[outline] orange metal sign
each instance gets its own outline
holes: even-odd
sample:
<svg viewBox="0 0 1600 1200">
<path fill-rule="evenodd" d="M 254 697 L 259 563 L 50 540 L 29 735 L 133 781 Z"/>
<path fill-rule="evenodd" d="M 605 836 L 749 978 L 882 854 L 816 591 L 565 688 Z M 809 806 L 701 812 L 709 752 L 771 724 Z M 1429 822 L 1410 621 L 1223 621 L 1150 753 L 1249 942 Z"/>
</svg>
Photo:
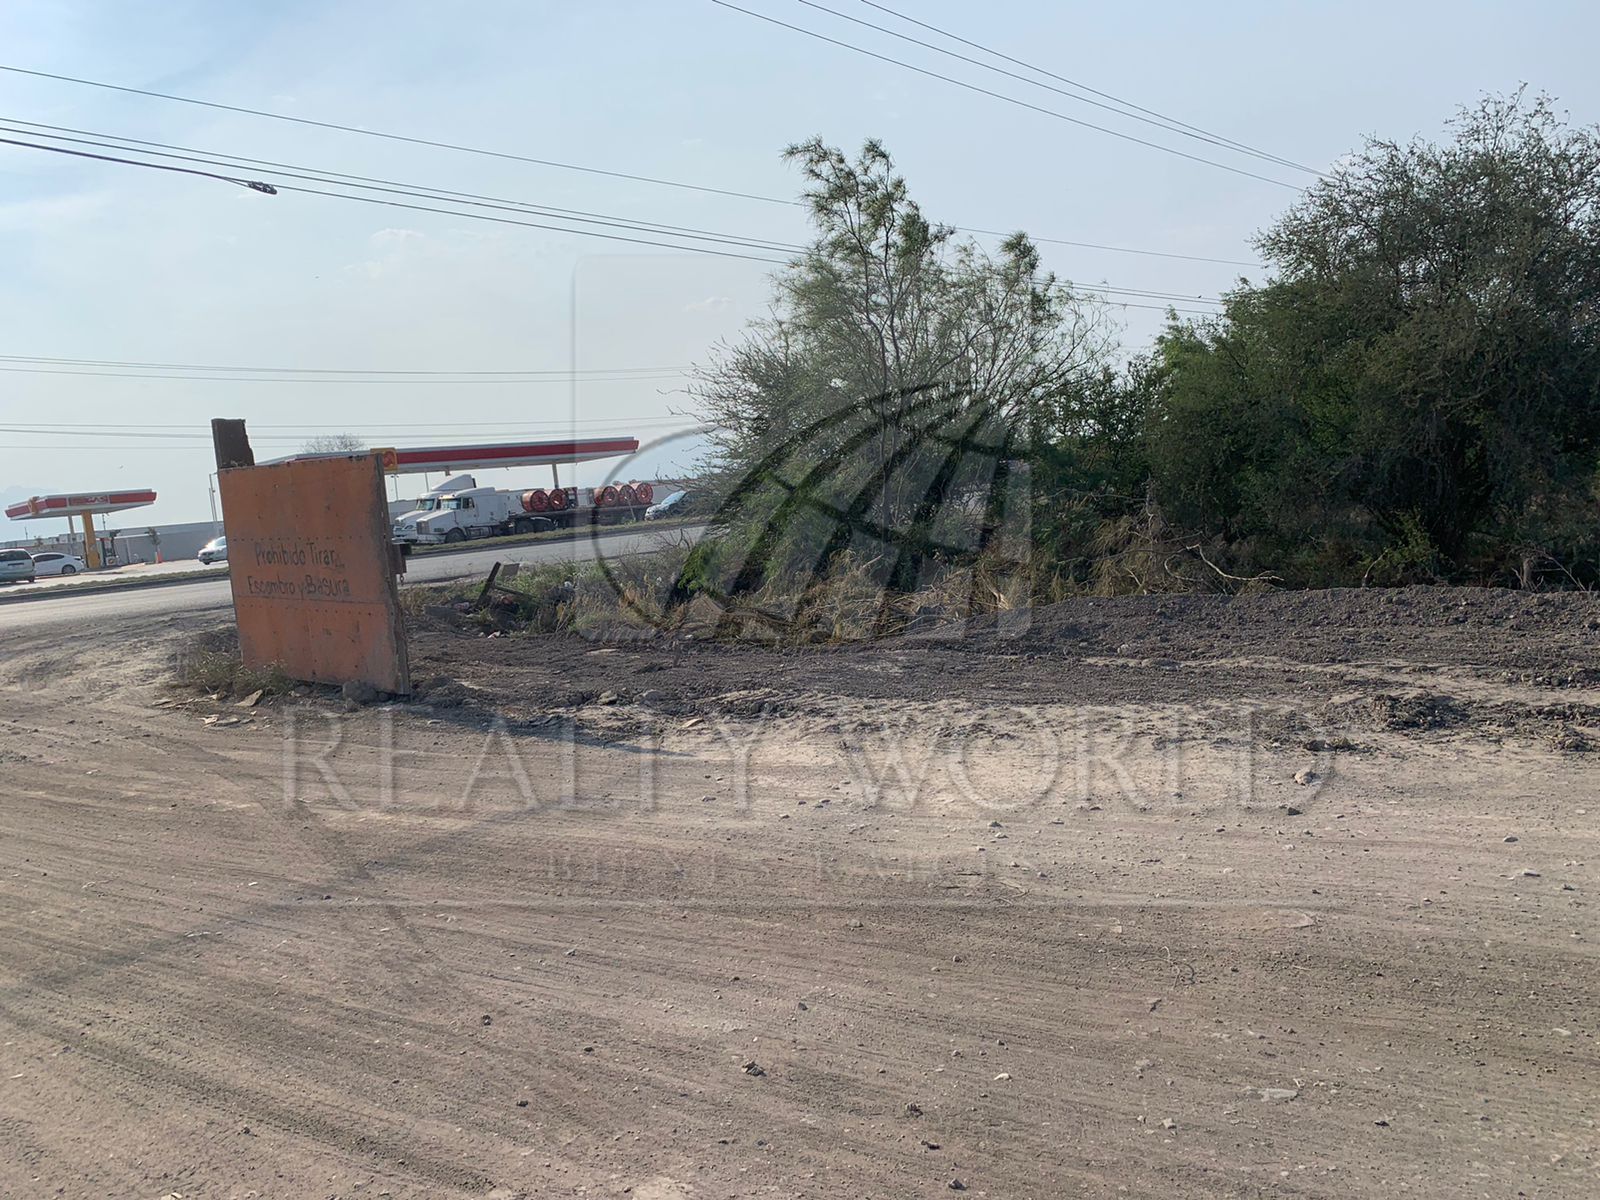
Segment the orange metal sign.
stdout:
<svg viewBox="0 0 1600 1200">
<path fill-rule="evenodd" d="M 366 682 L 383 691 L 402 694 L 410 692 L 406 646 L 390 544 L 390 530 L 379 455 L 374 453 L 222 470 L 219 474 L 232 589 L 243 658 L 248 666 L 278 665 L 293 678 L 329 683 Z"/>
<path fill-rule="evenodd" d="M 379 456 L 381 468 L 385 473 L 392 473 L 398 471 L 398 451 L 393 448 L 381 448 L 373 451 Z"/>
</svg>

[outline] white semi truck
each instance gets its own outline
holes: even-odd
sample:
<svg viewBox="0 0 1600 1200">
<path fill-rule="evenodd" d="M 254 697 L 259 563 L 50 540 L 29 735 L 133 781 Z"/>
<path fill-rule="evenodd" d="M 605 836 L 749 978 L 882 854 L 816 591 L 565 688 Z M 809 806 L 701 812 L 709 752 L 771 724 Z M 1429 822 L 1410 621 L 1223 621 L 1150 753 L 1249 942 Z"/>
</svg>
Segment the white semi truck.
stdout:
<svg viewBox="0 0 1600 1200">
<path fill-rule="evenodd" d="M 584 524 L 640 519 L 653 500 L 654 490 L 650 483 L 630 483 L 599 488 L 554 487 L 547 489 L 513 490 L 478 487 L 472 475 L 459 475 L 444 480 L 417 501 L 417 507 L 396 519 L 392 532 L 394 542 L 404 545 L 431 545 L 462 542 L 469 539 L 539 531 Z"/>
</svg>

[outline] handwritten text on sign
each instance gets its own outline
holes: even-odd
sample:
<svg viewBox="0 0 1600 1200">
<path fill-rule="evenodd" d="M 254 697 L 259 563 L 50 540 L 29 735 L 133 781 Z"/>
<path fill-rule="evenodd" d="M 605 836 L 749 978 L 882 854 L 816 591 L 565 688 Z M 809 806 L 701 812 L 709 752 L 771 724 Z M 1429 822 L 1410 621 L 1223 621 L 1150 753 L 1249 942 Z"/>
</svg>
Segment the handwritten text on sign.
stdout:
<svg viewBox="0 0 1600 1200">
<path fill-rule="evenodd" d="M 247 549 L 248 558 L 235 551 L 234 560 L 246 564 L 246 595 L 258 598 L 292 598 L 348 602 L 352 597 L 352 588 L 347 573 L 346 558 L 338 538 L 301 538 L 289 540 L 253 541 Z"/>
</svg>

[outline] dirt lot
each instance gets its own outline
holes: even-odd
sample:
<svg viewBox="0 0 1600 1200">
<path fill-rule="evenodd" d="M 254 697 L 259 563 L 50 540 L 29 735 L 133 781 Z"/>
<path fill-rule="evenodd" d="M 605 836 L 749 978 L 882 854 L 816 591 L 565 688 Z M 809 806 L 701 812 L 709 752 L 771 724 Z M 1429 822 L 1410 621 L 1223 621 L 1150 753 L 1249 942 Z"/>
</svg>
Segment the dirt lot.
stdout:
<svg viewBox="0 0 1600 1200">
<path fill-rule="evenodd" d="M 22 1197 L 843 1197 L 1292 1196 L 1587 1197 L 1600 1194 L 1600 961 L 1593 897 L 1600 884 L 1600 606 L 1590 597 L 1421 590 L 1074 602 L 1013 626 L 844 648 L 779 651 L 672 638 L 601 646 L 574 638 L 485 637 L 435 616 L 414 634 L 415 702 L 350 711 L 320 695 L 240 706 L 171 692 L 171 664 L 215 619 L 145 619 L 71 643 L 11 632 L 0 660 L 0 1195 Z"/>
</svg>

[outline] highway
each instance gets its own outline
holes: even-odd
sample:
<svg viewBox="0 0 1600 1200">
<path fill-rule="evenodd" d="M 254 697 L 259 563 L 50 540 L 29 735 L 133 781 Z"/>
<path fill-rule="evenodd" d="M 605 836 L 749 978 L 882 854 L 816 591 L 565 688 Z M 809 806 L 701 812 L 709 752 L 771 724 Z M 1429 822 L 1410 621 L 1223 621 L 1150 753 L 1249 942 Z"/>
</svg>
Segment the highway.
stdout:
<svg viewBox="0 0 1600 1200">
<path fill-rule="evenodd" d="M 0 638 L 9 630 L 36 631 L 46 626 L 107 626 L 125 618 L 180 614 L 232 607 L 231 588 L 226 578 L 145 587 L 133 586 L 81 595 L 68 593 L 0 604 Z M 584 537 L 573 541 L 539 542 L 492 546 L 456 553 L 427 554 L 409 558 L 403 585 L 485 576 L 494 562 L 534 564 L 567 561 L 587 561 L 600 557 L 627 557 L 676 543 L 681 537 L 698 538 L 701 527 L 678 528 L 607 534 L 595 539 Z"/>
</svg>

